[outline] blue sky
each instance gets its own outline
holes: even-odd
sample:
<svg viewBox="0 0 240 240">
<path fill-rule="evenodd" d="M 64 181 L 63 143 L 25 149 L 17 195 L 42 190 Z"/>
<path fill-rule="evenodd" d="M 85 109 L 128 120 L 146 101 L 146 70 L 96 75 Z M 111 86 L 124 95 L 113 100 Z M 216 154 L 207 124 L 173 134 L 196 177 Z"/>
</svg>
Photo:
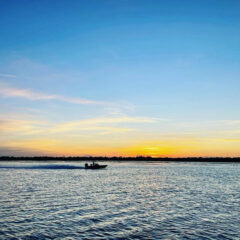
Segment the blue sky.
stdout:
<svg viewBox="0 0 240 240">
<path fill-rule="evenodd" d="M 0 1 L 0 125 L 0 142 L 2 146 L 2 154 L 36 154 L 41 153 L 75 155 L 93 154 L 98 155 L 131 155 L 146 154 L 154 156 L 213 155 L 238 155 L 240 125 L 239 99 L 240 53 L 240 2 L 215 0 L 201 1 L 123 1 L 37 1 Z M 63 129 L 60 134 L 56 134 L 56 127 Z M 14 128 L 19 125 L 19 132 Z"/>
</svg>

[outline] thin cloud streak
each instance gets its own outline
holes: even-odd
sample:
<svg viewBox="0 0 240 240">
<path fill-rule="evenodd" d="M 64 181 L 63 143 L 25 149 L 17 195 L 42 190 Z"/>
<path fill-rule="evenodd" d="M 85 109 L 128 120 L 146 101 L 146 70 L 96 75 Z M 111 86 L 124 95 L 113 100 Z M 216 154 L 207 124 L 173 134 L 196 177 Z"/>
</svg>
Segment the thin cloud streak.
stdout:
<svg viewBox="0 0 240 240">
<path fill-rule="evenodd" d="M 0 73 L 0 78 L 16 78 L 16 75 L 10 74 L 8 74 Z"/>
<path fill-rule="evenodd" d="M 49 126 L 48 122 L 44 121 L 28 120 L 19 119 L 11 120 L 0 119 L 0 132 L 2 135 L 7 134 L 13 134 L 18 135 L 16 134 L 25 135 L 32 135 L 39 134 L 43 132 L 47 132 L 47 130 L 49 127 Z"/>
<path fill-rule="evenodd" d="M 23 135 L 30 135 L 41 134 L 45 135 L 57 133 L 67 133 L 74 131 L 74 132 L 91 131 L 97 134 L 101 133 L 102 134 L 122 133 L 134 131 L 138 131 L 136 128 L 132 128 L 119 126 L 115 126 L 115 124 L 126 123 L 154 123 L 158 120 L 153 118 L 135 117 L 126 117 L 110 118 L 104 117 L 106 118 L 99 118 L 87 119 L 76 121 L 67 122 L 59 123 L 55 123 L 47 121 L 34 120 L 16 119 L 8 120 L 4 118 L 0 119 L 0 133 L 13 133 Z"/>
<path fill-rule="evenodd" d="M 97 101 L 86 99 L 69 97 L 53 94 L 47 94 L 36 92 L 32 90 L 28 89 L 21 89 L 8 86 L 4 83 L 0 83 L 0 94 L 4 97 L 18 97 L 34 101 L 39 100 L 56 100 L 74 104 L 80 104 L 103 105 L 107 105 L 112 106 L 117 104 L 115 103 L 101 101 Z"/>
<path fill-rule="evenodd" d="M 115 127 L 109 126 L 109 124 L 130 123 L 153 123 L 157 122 L 157 119 L 153 118 L 135 117 L 119 117 L 117 118 L 98 118 L 81 120 L 57 124 L 49 131 L 52 132 L 64 132 L 82 130 L 107 130 L 111 132 L 125 132 L 134 131 L 137 129 L 129 128 Z"/>
</svg>

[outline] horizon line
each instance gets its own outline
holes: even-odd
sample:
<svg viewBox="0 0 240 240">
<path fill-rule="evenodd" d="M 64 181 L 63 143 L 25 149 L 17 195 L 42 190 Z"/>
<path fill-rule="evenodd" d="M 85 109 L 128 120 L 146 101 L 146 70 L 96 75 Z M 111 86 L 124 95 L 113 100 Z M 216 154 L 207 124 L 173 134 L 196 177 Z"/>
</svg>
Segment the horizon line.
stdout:
<svg viewBox="0 0 240 240">
<path fill-rule="evenodd" d="M 0 156 L 0 159 L 5 158 L 25 158 L 29 159 L 34 158 L 44 158 L 55 159 L 59 158 L 60 159 L 77 158 L 88 159 L 92 158 L 96 159 L 100 158 L 101 159 L 119 159 L 149 159 L 149 158 L 154 160 L 155 159 L 220 159 L 240 159 L 240 156 L 231 157 L 231 156 L 194 156 L 176 157 L 172 157 L 168 156 L 162 157 L 143 156 L 142 155 L 136 156 L 90 156 L 92 155 L 86 156 L 51 156 L 45 155 L 27 156 L 10 156 L 2 155 L 4 156 Z"/>
</svg>

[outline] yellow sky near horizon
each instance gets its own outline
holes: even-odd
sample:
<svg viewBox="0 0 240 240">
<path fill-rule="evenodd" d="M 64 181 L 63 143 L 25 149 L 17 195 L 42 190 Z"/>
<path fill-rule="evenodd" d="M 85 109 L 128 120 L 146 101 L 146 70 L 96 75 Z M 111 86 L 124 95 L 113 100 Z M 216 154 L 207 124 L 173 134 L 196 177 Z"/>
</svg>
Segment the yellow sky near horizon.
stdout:
<svg viewBox="0 0 240 240">
<path fill-rule="evenodd" d="M 224 121 L 212 123 L 205 123 L 205 131 L 199 131 L 199 123 L 187 123 L 187 126 L 191 125 L 191 131 L 187 128 L 181 132 L 176 126 L 179 125 L 183 129 L 184 122 L 178 123 L 169 121 L 165 119 L 158 119 L 154 118 L 121 116 L 119 117 L 105 117 L 86 119 L 82 119 L 78 121 L 57 122 L 52 122 L 45 120 L 35 120 L 23 115 L 21 118 L 17 114 L 14 118 L 12 114 L 11 119 L 2 117 L 0 124 L 0 138 L 1 148 L 16 150 L 14 155 L 40 155 L 63 156 L 84 156 L 88 155 L 97 156 L 131 156 L 172 157 L 178 157 L 203 156 L 201 157 L 215 156 L 230 157 L 239 156 L 240 139 L 236 137 L 238 133 L 235 129 L 239 122 L 228 122 Z M 225 125 L 225 129 L 221 131 L 217 130 Z M 193 129 L 194 124 L 197 126 L 198 131 Z M 212 124 L 217 128 L 212 132 Z M 176 128 L 170 131 L 171 126 Z M 145 123 L 145 128 L 142 127 Z"/>
</svg>

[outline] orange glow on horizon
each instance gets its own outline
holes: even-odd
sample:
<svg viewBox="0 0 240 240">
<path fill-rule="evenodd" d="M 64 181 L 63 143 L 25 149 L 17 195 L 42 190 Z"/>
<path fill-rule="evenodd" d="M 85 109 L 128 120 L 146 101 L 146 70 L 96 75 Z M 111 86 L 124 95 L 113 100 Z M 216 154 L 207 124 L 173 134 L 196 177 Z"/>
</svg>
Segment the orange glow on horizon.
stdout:
<svg viewBox="0 0 240 240">
<path fill-rule="evenodd" d="M 235 150 L 237 146 L 233 146 L 232 142 L 216 139 L 201 139 L 203 140 L 195 139 L 191 139 L 151 141 L 142 142 L 128 146 L 118 146 L 117 144 L 99 143 L 94 146 L 89 142 L 80 143 L 63 141 L 64 140 L 50 139 L 37 139 L 33 140 L 29 140 L 12 142 L 8 144 L 8 147 L 16 148 L 32 152 L 33 156 L 35 151 L 43 155 L 58 156 L 105 156 L 109 157 L 114 156 L 130 157 L 143 156 L 150 156 L 154 158 L 159 157 L 217 157 L 215 156 L 224 157 L 230 157 L 239 156 L 239 152 Z M 236 141 L 234 141 L 235 145 L 240 143 Z"/>
</svg>

